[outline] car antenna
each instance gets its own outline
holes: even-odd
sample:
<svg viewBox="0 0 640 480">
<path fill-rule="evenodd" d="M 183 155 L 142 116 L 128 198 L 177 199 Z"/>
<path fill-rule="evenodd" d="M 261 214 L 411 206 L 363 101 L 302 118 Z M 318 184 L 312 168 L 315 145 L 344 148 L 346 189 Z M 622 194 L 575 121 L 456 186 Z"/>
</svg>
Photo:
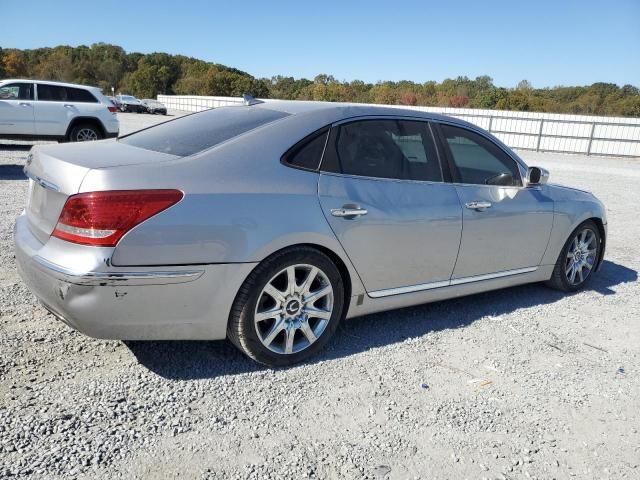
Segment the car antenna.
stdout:
<svg viewBox="0 0 640 480">
<path fill-rule="evenodd" d="M 257 104 L 264 103 L 264 101 L 256 99 L 251 95 L 246 93 L 242 95 L 244 105 L 249 106 Z"/>
</svg>

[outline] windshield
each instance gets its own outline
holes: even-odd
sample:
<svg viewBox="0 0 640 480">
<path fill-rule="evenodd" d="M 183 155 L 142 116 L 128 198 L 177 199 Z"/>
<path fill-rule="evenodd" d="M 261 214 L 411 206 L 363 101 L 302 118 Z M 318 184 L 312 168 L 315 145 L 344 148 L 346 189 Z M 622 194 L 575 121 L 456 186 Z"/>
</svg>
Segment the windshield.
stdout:
<svg viewBox="0 0 640 480">
<path fill-rule="evenodd" d="M 133 101 L 138 100 L 135 97 L 131 96 L 122 96 L 118 98 L 121 98 L 119 99 L 126 100 L 135 100 Z"/>
<path fill-rule="evenodd" d="M 186 116 L 122 137 L 118 141 L 126 144 L 145 149 L 180 156 L 192 155 L 256 128 L 289 115 L 288 113 L 261 108 L 233 106 L 217 108 Z"/>
</svg>

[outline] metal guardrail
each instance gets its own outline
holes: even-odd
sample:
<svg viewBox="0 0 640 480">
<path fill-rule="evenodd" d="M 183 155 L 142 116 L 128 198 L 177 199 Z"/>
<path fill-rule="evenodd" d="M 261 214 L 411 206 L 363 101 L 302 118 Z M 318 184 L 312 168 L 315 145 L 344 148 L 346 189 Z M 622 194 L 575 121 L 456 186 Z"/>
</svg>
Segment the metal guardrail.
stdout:
<svg viewBox="0 0 640 480">
<path fill-rule="evenodd" d="M 467 120 L 485 129 L 499 138 L 508 135 L 534 137 L 534 146 L 513 145 L 513 142 L 504 142 L 511 147 L 542 152 L 573 153 L 580 153 L 588 155 L 640 157 L 640 124 L 613 122 L 578 120 L 522 117 L 486 114 L 462 113 L 443 113 L 446 115 Z M 598 151 L 593 151 L 594 142 L 604 142 L 627 143 L 635 146 L 637 148 L 629 149 L 630 153 Z M 584 135 L 546 133 L 545 127 L 555 125 L 581 126 L 587 126 L 588 134 Z M 523 131 L 514 129 L 494 128 L 495 120 L 511 122 L 537 122 L 537 128 L 533 131 Z M 583 149 L 576 148 L 570 149 L 558 148 L 559 142 L 545 148 L 542 142 L 544 139 L 574 140 L 584 142 L 587 146 Z M 630 129 L 633 133 L 625 138 L 620 135 L 604 136 L 596 136 L 597 127 L 616 127 Z M 488 119 L 488 126 L 480 125 L 471 119 Z"/>
<path fill-rule="evenodd" d="M 640 158 L 640 119 L 619 117 L 596 117 L 592 120 L 583 115 L 560 115 L 530 112 L 518 112 L 446 108 L 438 107 L 403 106 L 393 105 L 396 107 L 438 113 L 466 120 L 494 134 L 507 145 L 513 148 L 533 151 Z M 159 95 L 158 100 L 166 104 L 169 108 L 196 111 L 228 105 L 241 104 L 242 98 L 229 97 L 168 96 Z"/>
</svg>

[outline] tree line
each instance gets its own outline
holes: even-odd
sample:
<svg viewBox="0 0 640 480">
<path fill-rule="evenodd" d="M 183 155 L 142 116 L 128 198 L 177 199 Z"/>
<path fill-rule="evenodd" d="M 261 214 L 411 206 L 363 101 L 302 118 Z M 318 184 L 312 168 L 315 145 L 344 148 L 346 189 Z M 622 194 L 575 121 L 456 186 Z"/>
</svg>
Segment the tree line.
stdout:
<svg viewBox="0 0 640 480">
<path fill-rule="evenodd" d="M 490 76 L 480 76 L 473 79 L 463 76 L 438 82 L 388 81 L 369 83 L 359 80 L 341 81 L 328 74 L 319 74 L 313 80 L 280 75 L 269 78 L 256 78 L 248 73 L 234 68 L 189 57 L 164 53 L 128 53 L 120 46 L 98 43 L 90 46 L 43 48 L 25 50 L 0 48 L 0 78 L 32 78 L 64 81 L 98 86 L 108 95 L 114 87 L 116 92 L 128 93 L 141 98 L 152 98 L 159 94 L 237 96 L 247 93 L 263 98 L 310 100 L 493 109 L 561 113 L 631 116 L 640 116 L 640 90 L 635 86 L 599 82 L 588 86 L 559 86 L 551 88 L 535 88 L 525 79 L 513 88 L 497 87 Z"/>
</svg>

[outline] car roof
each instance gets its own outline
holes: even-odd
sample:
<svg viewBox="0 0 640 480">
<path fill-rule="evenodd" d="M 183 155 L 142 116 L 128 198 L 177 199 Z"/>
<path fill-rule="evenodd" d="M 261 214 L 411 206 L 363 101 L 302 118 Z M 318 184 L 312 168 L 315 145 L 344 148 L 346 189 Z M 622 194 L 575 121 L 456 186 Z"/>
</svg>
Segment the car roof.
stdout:
<svg viewBox="0 0 640 480">
<path fill-rule="evenodd" d="M 338 121 L 354 117 L 367 116 L 402 116 L 429 119 L 437 121 L 444 121 L 477 128 L 477 126 L 463 120 L 446 115 L 414 109 L 405 108 L 401 105 L 395 106 L 394 105 L 384 106 L 354 103 L 330 102 L 286 100 L 270 100 L 261 103 L 252 105 L 250 108 L 254 107 L 280 111 L 293 115 L 301 115 L 299 114 L 312 115 L 315 113 L 323 116 L 328 114 L 333 117 Z"/>
<path fill-rule="evenodd" d="M 99 87 L 77 84 L 55 81 L 44 80 L 30 79 L 3 79 L 0 83 L 9 83 L 20 82 L 44 84 L 51 85 L 69 87 L 78 88 L 91 89 L 101 91 Z"/>
</svg>

